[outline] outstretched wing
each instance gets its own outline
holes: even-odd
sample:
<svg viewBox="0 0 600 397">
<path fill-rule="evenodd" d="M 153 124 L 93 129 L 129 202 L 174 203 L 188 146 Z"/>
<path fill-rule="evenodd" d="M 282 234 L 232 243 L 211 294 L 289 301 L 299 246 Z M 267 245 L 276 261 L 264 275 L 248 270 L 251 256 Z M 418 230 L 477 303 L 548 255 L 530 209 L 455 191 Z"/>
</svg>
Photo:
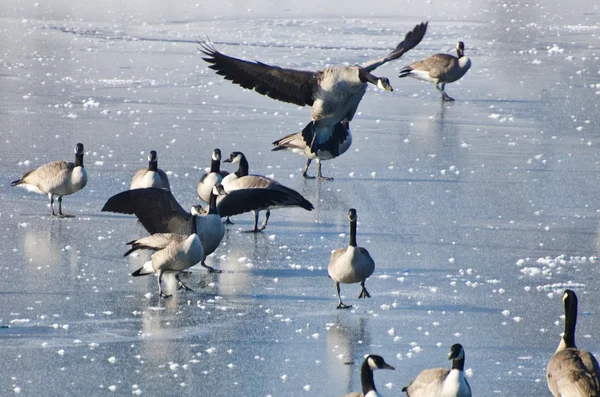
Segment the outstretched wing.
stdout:
<svg viewBox="0 0 600 397">
<path fill-rule="evenodd" d="M 380 66 L 390 61 L 397 59 L 420 43 L 426 32 L 428 24 L 428 22 L 427 22 L 416 25 L 414 29 L 406 34 L 405 39 L 390 53 L 386 57 L 364 63 L 361 67 L 367 71 L 371 72 Z"/>
<path fill-rule="evenodd" d="M 231 216 L 248 212 L 254 210 L 261 210 L 275 207 L 290 206 L 299 206 L 306 207 L 302 200 L 298 200 L 296 196 L 285 190 L 259 188 L 243 189 L 232 191 L 222 198 L 217 207 L 220 217 Z M 312 204 L 308 203 L 312 208 Z"/>
<path fill-rule="evenodd" d="M 191 216 L 188 212 L 184 210 L 174 197 L 170 191 L 158 188 L 145 188 L 125 191 L 117 194 L 109 198 L 102 209 L 103 212 L 112 212 L 128 214 L 135 214 L 139 221 L 150 234 L 161 233 L 172 233 L 187 234 L 189 230 L 187 223 Z"/>
<path fill-rule="evenodd" d="M 320 72 L 303 71 L 272 66 L 259 62 L 251 62 L 227 56 L 219 52 L 211 43 L 202 40 L 198 42 L 200 51 L 207 56 L 202 59 L 211 64 L 210 68 L 226 79 L 247 89 L 252 89 L 261 94 L 280 101 L 291 103 L 301 106 L 313 106 L 313 92 L 316 88 Z"/>
</svg>

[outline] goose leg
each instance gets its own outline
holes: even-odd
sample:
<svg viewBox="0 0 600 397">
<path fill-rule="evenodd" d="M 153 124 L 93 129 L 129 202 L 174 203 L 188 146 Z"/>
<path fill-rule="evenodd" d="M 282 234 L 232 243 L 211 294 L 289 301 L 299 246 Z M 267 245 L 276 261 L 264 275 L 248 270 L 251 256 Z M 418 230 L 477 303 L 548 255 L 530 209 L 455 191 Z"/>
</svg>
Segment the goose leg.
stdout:
<svg viewBox="0 0 600 397">
<path fill-rule="evenodd" d="M 321 168 L 321 163 L 320 159 L 317 159 L 317 165 L 318 165 L 317 169 L 317 173 L 319 180 L 324 180 L 331 181 L 335 178 L 331 177 L 325 177 L 322 175 Z"/>
<path fill-rule="evenodd" d="M 224 220 L 223 224 L 227 225 L 231 225 L 235 224 L 230 220 L 230 217 L 227 217 L 225 221 Z"/>
<path fill-rule="evenodd" d="M 178 272 L 175 277 L 178 282 L 178 289 L 184 289 L 187 291 L 192 291 L 194 290 L 190 288 L 185 285 L 180 279 L 180 275 Z"/>
<path fill-rule="evenodd" d="M 207 269 L 209 273 L 222 273 L 222 271 L 214 268 L 208 265 L 207 266 L 204 260 L 202 261 L 201 262 L 201 266 L 202 266 Z"/>
<path fill-rule="evenodd" d="M 337 309 L 348 309 L 352 307 L 352 305 L 346 305 L 342 303 L 340 292 L 340 284 L 339 282 L 335 282 L 336 289 L 338 297 L 339 305 L 338 303 Z"/>
<path fill-rule="evenodd" d="M 248 231 L 249 232 L 256 233 L 261 231 L 263 229 L 259 229 L 258 226 L 259 211 L 255 210 L 253 210 L 254 218 L 254 226 L 252 230 Z"/>
<path fill-rule="evenodd" d="M 262 231 L 266 228 L 270 215 L 270 210 L 267 210 L 265 215 L 265 219 L 262 224 L 261 227 L 257 230 Z"/>
<path fill-rule="evenodd" d="M 165 294 L 162 290 L 162 286 L 161 284 L 163 272 L 162 270 L 158 270 L 157 272 L 158 276 L 157 279 L 159 291 L 159 296 L 162 298 L 168 298 L 172 296 L 170 295 Z"/>
<path fill-rule="evenodd" d="M 312 160 L 310 159 L 308 159 L 305 167 L 302 173 L 302 176 L 306 179 L 313 179 L 316 177 L 312 176 L 309 176 L 307 173 Z"/>
<path fill-rule="evenodd" d="M 448 101 L 454 101 L 454 99 L 448 95 L 445 91 L 445 83 L 442 83 L 441 86 L 441 91 L 443 95 L 443 100 Z"/>
<path fill-rule="evenodd" d="M 362 281 L 360 284 L 362 288 L 361 291 L 360 296 L 359 294 L 359 299 L 362 298 L 369 298 L 371 297 L 367 290 L 366 289 L 365 285 L 365 281 Z"/>
<path fill-rule="evenodd" d="M 51 210 L 51 216 L 55 216 L 57 214 L 55 214 L 53 205 L 54 203 L 54 199 L 52 194 L 49 194 L 49 199 Z"/>
</svg>

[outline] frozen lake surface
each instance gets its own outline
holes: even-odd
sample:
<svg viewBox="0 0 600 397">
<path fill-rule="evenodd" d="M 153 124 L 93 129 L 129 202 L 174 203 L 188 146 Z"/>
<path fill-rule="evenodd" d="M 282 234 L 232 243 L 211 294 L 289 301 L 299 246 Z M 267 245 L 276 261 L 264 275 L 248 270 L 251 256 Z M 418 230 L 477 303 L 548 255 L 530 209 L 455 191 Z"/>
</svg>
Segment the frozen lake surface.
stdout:
<svg viewBox="0 0 600 397">
<path fill-rule="evenodd" d="M 1 395 L 92 395 L 209 396 L 337 396 L 360 389 L 359 368 L 365 353 L 381 354 L 397 370 L 376 372 L 375 380 L 382 395 L 396 395 L 424 368 L 449 366 L 446 356 L 452 343 L 464 344 L 470 384 L 476 396 L 546 396 L 545 367 L 562 333 L 562 290 L 571 286 L 580 297 L 577 337 L 579 347 L 600 353 L 599 287 L 600 207 L 598 202 L 600 129 L 600 29 L 598 5 L 588 1 L 510 2 L 407 1 L 345 2 L 222 2 L 210 6 L 202 2 L 98 2 L 58 0 L 38 3 L 4 2 L 0 7 L 0 239 L 0 319 Z M 160 167 L 169 173 L 173 193 L 186 209 L 198 202 L 194 189 L 217 146 L 225 155 L 237 149 L 246 153 L 252 172 L 269 175 L 304 194 L 316 207 L 313 212 L 290 208 L 274 211 L 266 232 L 252 236 L 238 231 L 252 226 L 251 214 L 236 217 L 221 246 L 206 262 L 224 271 L 213 276 L 197 266 L 185 281 L 197 291 L 176 293 L 172 299 L 159 300 L 154 277 L 134 278 L 130 275 L 148 256 L 122 258 L 126 242 L 146 234 L 133 217 L 99 212 L 107 198 L 128 187 L 134 172 L 147 164 L 147 152 L 157 149 Z M 379 68 L 375 75 L 390 77 L 393 93 L 370 87 L 351 126 L 354 138 L 352 148 L 340 158 L 322 164 L 325 175 L 336 177 L 333 182 L 304 181 L 299 174 L 306 160 L 289 152 L 270 153 L 270 142 L 307 124 L 311 110 L 265 98 L 221 79 L 200 58 L 195 40 L 208 36 L 224 54 L 282 66 L 315 70 L 327 65 L 360 63 L 387 54 L 415 24 L 429 19 L 429 31 L 421 44 L 398 61 Z M 65 210 L 77 218 L 51 220 L 45 197 L 9 187 L 19 174 L 52 160 L 70 160 L 75 142 L 84 142 L 89 182 L 85 190 L 64 199 Z M 326 271 L 331 250 L 347 245 L 349 207 L 359 210 L 358 242 L 375 257 L 376 272 L 366 283 L 373 298 L 358 301 L 359 285 L 341 285 L 345 303 L 355 305 L 351 311 L 336 311 L 335 288 Z M 438 52 L 451 51 L 461 39 L 474 66 L 462 80 L 446 87 L 457 102 L 441 103 L 433 85 L 396 77 L 402 66 Z"/>
</svg>

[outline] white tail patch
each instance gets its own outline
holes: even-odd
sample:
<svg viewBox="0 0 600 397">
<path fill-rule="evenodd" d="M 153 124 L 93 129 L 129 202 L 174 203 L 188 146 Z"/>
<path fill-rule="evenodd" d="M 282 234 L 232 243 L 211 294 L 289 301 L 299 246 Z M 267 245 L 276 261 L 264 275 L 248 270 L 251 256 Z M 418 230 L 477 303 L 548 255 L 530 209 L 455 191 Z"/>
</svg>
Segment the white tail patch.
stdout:
<svg viewBox="0 0 600 397">
<path fill-rule="evenodd" d="M 150 261 L 145 262 L 141 269 L 139 274 L 140 276 L 155 273 L 152 263 L 151 259 Z"/>
</svg>

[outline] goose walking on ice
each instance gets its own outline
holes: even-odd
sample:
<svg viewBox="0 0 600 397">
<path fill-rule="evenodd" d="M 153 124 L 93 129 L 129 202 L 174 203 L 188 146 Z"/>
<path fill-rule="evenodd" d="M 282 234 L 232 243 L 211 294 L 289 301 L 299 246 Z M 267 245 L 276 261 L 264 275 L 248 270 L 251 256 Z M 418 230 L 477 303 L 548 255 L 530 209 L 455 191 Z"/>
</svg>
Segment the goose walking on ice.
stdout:
<svg viewBox="0 0 600 397">
<path fill-rule="evenodd" d="M 600 373 L 600 368 L 596 359 L 590 352 L 577 348 L 575 342 L 575 331 L 577 318 L 578 300 L 574 291 L 566 289 L 563 296 L 565 316 L 564 332 L 557 349 L 547 365 L 547 384 L 549 389 L 554 397 L 579 397 L 600 396 L 600 385 L 598 377 Z"/>
<path fill-rule="evenodd" d="M 393 91 L 388 78 L 375 76 L 371 73 L 381 65 L 399 58 L 405 53 L 416 46 L 422 39 L 427 29 L 427 23 L 422 23 L 406 34 L 404 40 L 391 52 L 385 57 L 369 61 L 361 65 L 328 67 L 319 71 L 308 71 L 284 68 L 268 65 L 261 62 L 251 62 L 231 57 L 221 53 L 209 42 L 199 41 L 200 51 L 205 55 L 204 60 L 211 64 L 209 68 L 233 83 L 280 101 L 312 107 L 311 120 L 300 134 L 308 150 L 318 158 L 322 160 L 337 157 L 349 148 L 349 123 L 353 118 L 369 83 L 377 86 L 382 90 Z"/>
<path fill-rule="evenodd" d="M 157 273 L 159 296 L 163 298 L 167 298 L 171 296 L 164 293 L 162 289 L 162 277 L 164 273 L 174 273 L 180 287 L 190 291 L 192 290 L 179 279 L 179 274 L 183 271 L 191 267 L 204 259 L 204 251 L 200 240 L 196 231 L 196 221 L 198 217 L 198 213 L 195 207 L 191 208 L 191 218 L 189 224 L 189 235 L 175 234 L 172 233 L 166 234 L 159 233 L 127 243 L 133 247 L 123 255 L 126 256 L 138 249 L 147 249 L 156 251 L 146 263 L 131 275 L 135 277 Z"/>
<path fill-rule="evenodd" d="M 342 397 L 381 397 L 375 386 L 374 381 L 373 371 L 384 369 L 394 370 L 394 367 L 386 363 L 382 357 L 377 355 L 370 355 L 365 358 L 361 367 L 361 378 L 362 392 L 353 392 L 345 395 Z"/>
<path fill-rule="evenodd" d="M 72 194 L 82 189 L 86 186 L 88 178 L 83 162 L 84 154 L 84 147 L 82 143 L 77 143 L 75 150 L 75 162 L 57 161 L 46 164 L 24 174 L 19 179 L 12 182 L 10 186 L 16 186 L 21 187 L 33 192 L 47 195 L 49 199 L 52 216 L 65 217 L 69 217 L 72 215 L 65 215 L 62 211 L 62 197 L 68 195 Z M 58 196 L 58 214 L 54 210 L 54 198 Z"/>
<path fill-rule="evenodd" d="M 270 209 L 297 206 L 309 211 L 314 209 L 313 205 L 298 192 L 281 184 L 274 180 L 260 175 L 250 175 L 248 162 L 243 152 L 232 152 L 229 158 L 223 161 L 234 164 L 238 164 L 238 170 L 225 177 L 221 182 L 228 199 L 219 203 L 219 211 L 221 216 L 234 215 L 250 211 L 254 213 L 254 226 L 251 232 L 260 232 L 266 228 L 270 214 Z M 258 227 L 259 214 L 260 210 L 266 210 L 265 217 L 262 226 Z M 267 190 L 267 193 L 256 192 L 257 189 Z M 261 197 L 265 200 L 255 201 Z M 251 196 L 253 200 L 249 201 Z"/>
<path fill-rule="evenodd" d="M 356 238 L 357 222 L 357 214 L 355 209 L 350 209 L 348 213 L 348 217 L 350 221 L 350 238 L 348 247 L 335 250 L 332 254 L 328 266 L 328 273 L 330 277 L 334 281 L 339 301 L 337 309 L 344 309 L 351 308 L 351 305 L 346 305 L 342 302 L 340 292 L 340 283 L 348 284 L 355 283 L 360 283 L 361 287 L 361 292 L 358 299 L 370 297 L 365 285 L 365 280 L 373 274 L 375 268 L 375 264 L 369 253 L 365 248 L 357 246 Z"/>
<path fill-rule="evenodd" d="M 167 189 L 165 190 L 170 190 L 170 186 L 167 174 L 162 170 L 158 168 L 157 151 L 151 150 L 148 157 L 149 162 L 148 167 L 138 170 L 132 179 L 130 189 L 147 188 L 153 187 Z"/>
<path fill-rule="evenodd" d="M 471 389 L 464 374 L 465 353 L 461 344 L 455 344 L 451 347 L 448 359 L 452 361 L 452 369 L 438 368 L 424 370 L 407 386 L 402 389 L 406 393 L 408 397 L 471 397 Z"/>
<path fill-rule="evenodd" d="M 449 54 L 443 53 L 436 54 L 424 60 L 418 61 L 401 69 L 399 77 L 404 77 L 409 76 L 420 80 L 434 83 L 441 94 L 444 101 L 455 101 L 445 91 L 445 85 L 456 81 L 464 76 L 471 66 L 471 60 L 464 55 L 464 42 L 458 41 L 456 48 L 458 57 Z"/>
</svg>

